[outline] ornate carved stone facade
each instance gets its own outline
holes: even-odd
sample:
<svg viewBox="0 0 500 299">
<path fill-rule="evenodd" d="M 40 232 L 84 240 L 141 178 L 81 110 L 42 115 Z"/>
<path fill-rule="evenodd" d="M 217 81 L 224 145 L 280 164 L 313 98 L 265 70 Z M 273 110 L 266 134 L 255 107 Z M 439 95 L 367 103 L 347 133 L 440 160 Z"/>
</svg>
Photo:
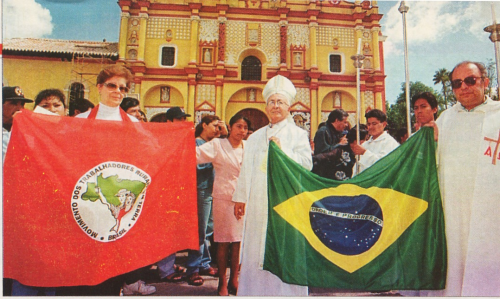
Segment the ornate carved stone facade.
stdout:
<svg viewBox="0 0 500 299">
<path fill-rule="evenodd" d="M 265 118 L 265 104 L 260 94 L 266 82 L 275 75 L 280 74 L 290 78 L 297 89 L 297 95 L 291 107 L 291 114 L 295 121 L 313 136 L 319 123 L 326 119 L 331 110 L 341 108 L 348 112 L 351 125 L 355 125 L 356 97 L 356 71 L 350 58 L 356 51 L 360 40 L 362 53 L 366 56 L 361 73 L 361 104 L 362 116 L 367 109 L 385 109 L 383 61 L 381 55 L 383 47 L 379 22 L 381 18 L 376 1 L 333 1 L 289 0 L 264 1 L 218 0 L 210 1 L 188 0 L 118 0 L 122 11 L 122 22 L 120 34 L 120 61 L 130 67 L 135 74 L 135 90 L 149 118 L 173 106 L 180 106 L 193 116 L 191 120 L 198 122 L 202 114 L 213 113 L 228 121 L 235 113 L 242 113 L 257 120 Z M 171 92 L 170 101 L 158 103 L 157 99 L 160 86 L 167 86 Z"/>
</svg>

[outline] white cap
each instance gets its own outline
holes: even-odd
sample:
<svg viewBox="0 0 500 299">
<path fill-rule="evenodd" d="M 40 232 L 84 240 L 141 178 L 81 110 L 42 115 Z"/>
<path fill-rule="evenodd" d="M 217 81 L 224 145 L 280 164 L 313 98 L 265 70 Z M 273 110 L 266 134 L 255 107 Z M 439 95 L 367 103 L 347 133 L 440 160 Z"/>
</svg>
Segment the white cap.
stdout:
<svg viewBox="0 0 500 299">
<path fill-rule="evenodd" d="M 280 94 L 284 96 L 287 100 L 289 105 L 290 105 L 296 94 L 296 89 L 291 81 L 287 78 L 281 75 L 277 75 L 269 80 L 265 86 L 262 93 L 264 100 L 267 102 L 269 98 L 274 94 Z"/>
</svg>

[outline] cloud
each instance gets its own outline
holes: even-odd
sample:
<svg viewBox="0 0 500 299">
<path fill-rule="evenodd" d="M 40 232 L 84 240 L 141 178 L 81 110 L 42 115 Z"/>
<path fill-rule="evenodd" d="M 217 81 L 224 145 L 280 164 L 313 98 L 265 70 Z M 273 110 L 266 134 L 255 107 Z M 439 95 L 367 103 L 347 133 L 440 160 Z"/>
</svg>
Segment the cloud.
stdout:
<svg viewBox="0 0 500 299">
<path fill-rule="evenodd" d="M 495 13 L 495 18 L 498 25 L 500 22 L 500 3 L 491 2 L 483 1 L 474 1 L 464 10 L 463 15 L 470 23 L 467 29 L 468 29 L 470 33 L 475 34 L 483 32 L 484 28 L 488 26 L 493 24 L 492 3 Z"/>
<path fill-rule="evenodd" d="M 46 0 L 47 2 L 60 3 L 79 3 L 87 1 L 88 0 Z"/>
<path fill-rule="evenodd" d="M 406 16 L 407 31 L 408 43 L 418 46 L 427 43 L 436 43 L 450 35 L 462 32 L 467 32 L 475 30 L 476 35 L 478 33 L 477 29 L 472 28 L 475 23 L 481 23 L 475 20 L 485 17 L 480 15 L 491 10 L 483 11 L 485 4 L 489 5 L 489 1 L 481 3 L 473 1 L 471 2 L 459 1 L 407 1 L 406 3 L 410 8 Z M 400 2 L 394 2 L 394 4 L 382 20 L 382 26 L 383 34 L 388 37 L 384 48 L 387 48 L 386 53 L 397 54 L 402 54 L 403 34 L 402 14 L 398 10 Z M 478 24 L 475 26 L 479 27 L 482 25 Z"/>
<path fill-rule="evenodd" d="M 51 34 L 53 29 L 52 18 L 49 10 L 45 8 L 34 0 L 3 0 L 3 38 L 27 37 L 38 38 L 47 36 Z"/>
</svg>

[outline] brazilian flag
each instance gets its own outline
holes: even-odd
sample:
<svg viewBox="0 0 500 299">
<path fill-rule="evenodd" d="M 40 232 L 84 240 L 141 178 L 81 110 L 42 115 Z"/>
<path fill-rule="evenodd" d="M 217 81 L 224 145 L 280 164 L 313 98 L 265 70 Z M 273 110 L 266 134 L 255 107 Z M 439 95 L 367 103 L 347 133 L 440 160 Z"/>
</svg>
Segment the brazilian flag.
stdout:
<svg viewBox="0 0 500 299">
<path fill-rule="evenodd" d="M 269 209 L 264 264 L 264 269 L 273 273 L 287 283 L 317 287 L 372 291 L 403 290 L 436 290 L 445 288 L 447 262 L 443 212 L 437 176 L 433 132 L 431 128 L 422 128 L 402 145 L 359 175 L 347 181 L 336 181 L 320 177 L 306 170 L 285 155 L 275 143 L 270 143 L 268 162 L 268 185 Z"/>
</svg>

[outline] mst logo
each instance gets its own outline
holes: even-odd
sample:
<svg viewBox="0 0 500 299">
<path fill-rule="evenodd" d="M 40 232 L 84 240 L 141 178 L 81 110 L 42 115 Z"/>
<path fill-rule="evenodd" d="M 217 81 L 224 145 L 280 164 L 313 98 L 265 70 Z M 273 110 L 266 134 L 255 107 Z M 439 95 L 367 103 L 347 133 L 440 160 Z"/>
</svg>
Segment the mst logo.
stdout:
<svg viewBox="0 0 500 299">
<path fill-rule="evenodd" d="M 151 182 L 150 176 L 142 170 L 133 165 L 120 162 L 104 162 L 91 169 L 79 179 L 74 188 L 71 203 L 71 208 L 74 219 L 83 231 L 91 238 L 103 242 L 108 242 L 116 240 L 124 236 L 134 225 L 140 216 L 144 203 L 146 195 L 146 190 Z"/>
</svg>

